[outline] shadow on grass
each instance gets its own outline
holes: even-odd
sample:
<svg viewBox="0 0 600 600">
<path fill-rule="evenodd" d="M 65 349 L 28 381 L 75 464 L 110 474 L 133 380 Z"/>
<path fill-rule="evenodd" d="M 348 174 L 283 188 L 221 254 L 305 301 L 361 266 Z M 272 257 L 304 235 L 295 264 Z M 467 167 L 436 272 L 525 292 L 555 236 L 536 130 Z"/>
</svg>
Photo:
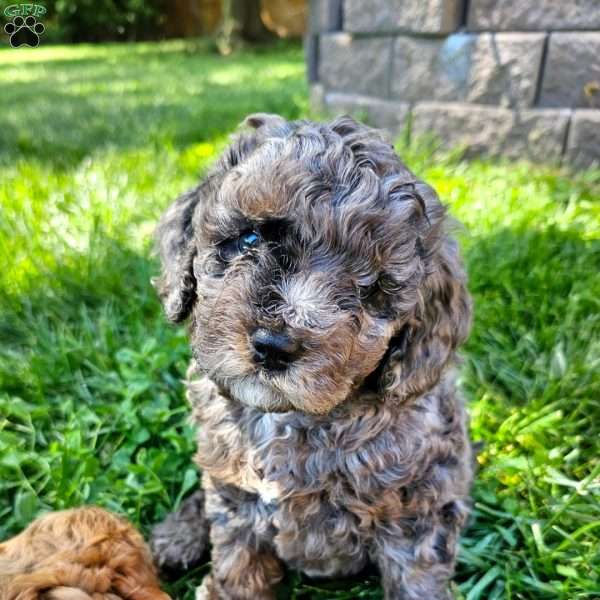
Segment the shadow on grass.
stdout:
<svg viewBox="0 0 600 600">
<path fill-rule="evenodd" d="M 149 280 L 157 272 L 154 262 L 114 241 L 104 239 L 104 250 L 91 264 L 85 255 L 73 255 L 61 266 L 28 282 L 23 293 L 0 297 L 0 330 L 3 342 L 0 352 L 0 411 L 4 419 L 0 437 L 4 448 L 0 465 L 0 539 L 21 530 L 42 510 L 56 510 L 84 504 L 97 504 L 122 513 L 143 527 L 161 519 L 176 500 L 196 483 L 197 477 L 191 461 L 194 446 L 181 383 L 189 358 L 184 332 L 167 325 Z"/>
<path fill-rule="evenodd" d="M 10 505 L 1 517 L 0 539 L 24 526 L 43 508 L 57 509 L 84 503 L 96 503 L 125 514 L 146 530 L 197 484 L 191 462 L 193 435 L 183 426 L 187 415 L 181 382 L 188 356 L 186 338 L 164 321 L 148 279 L 157 270 L 154 262 L 114 241 L 105 238 L 102 254 L 91 261 L 84 255 L 74 255 L 58 269 L 29 282 L 25 293 L 1 298 L 0 325 L 3 341 L 0 402 L 8 417 L 3 434 L 12 443 L 11 458 L 0 465 L 0 490 Z M 466 350 L 467 360 L 463 370 L 464 388 L 474 404 L 485 394 L 494 396 L 494 409 L 477 420 L 475 435 L 493 442 L 498 426 L 515 406 L 561 402 L 566 418 L 538 438 L 549 448 L 560 446 L 564 437 L 585 436 L 582 448 L 592 456 L 598 453 L 600 414 L 591 399 L 600 391 L 598 375 L 589 369 L 590 349 L 598 332 L 597 299 L 600 295 L 600 242 L 584 240 L 577 231 L 500 229 L 489 235 L 467 239 L 465 253 L 475 305 L 475 326 Z M 502 573 L 535 569 L 542 564 L 514 519 L 547 519 L 545 512 L 533 513 L 527 502 L 539 481 L 515 486 L 501 482 L 485 466 L 474 489 L 477 502 L 507 516 L 502 518 L 480 511 L 465 536 L 465 548 L 473 548 L 504 523 L 515 540 L 498 534 L 477 561 L 461 560 L 457 578 L 467 592 L 481 574 L 499 565 Z M 298 598 L 373 598 L 381 597 L 376 580 L 349 580 L 326 584 L 308 581 L 291 572 L 282 588 L 289 598 L 293 588 Z M 523 580 L 514 580 L 511 588 L 525 599 L 534 597 Z M 192 589 L 194 582 L 188 578 L 176 585 L 181 589 Z M 539 576 L 543 580 L 550 571 L 546 559 Z M 556 364 L 557 347 L 568 360 Z M 535 598 L 556 597 L 541 591 Z M 539 485 L 539 494 L 547 493 L 547 486 Z M 515 516 L 507 508 L 507 498 Z"/>
<path fill-rule="evenodd" d="M 0 299 L 0 331 L 7 347 L 24 351 L 34 351 L 38 359 L 42 359 L 40 344 L 46 334 L 56 336 L 67 333 L 81 339 L 87 334 L 86 329 L 95 325 L 89 319 L 107 309 L 121 326 L 124 320 L 132 332 L 143 323 L 162 319 L 160 307 L 149 280 L 159 270 L 154 261 L 137 253 L 113 240 L 104 237 L 101 256 L 97 255 L 92 259 L 86 254 L 71 254 L 67 260 L 53 269 L 45 269 L 43 273 L 25 283 L 24 288 L 17 293 L 5 293 Z M 20 384 L 15 372 L 3 369 L 6 379 L 3 383 L 3 390 L 22 395 L 26 390 Z M 44 349 L 48 357 L 58 354 L 62 348 L 50 346 Z M 49 388 L 45 392 L 56 393 L 69 390 L 61 386 L 60 390 Z M 50 381 L 54 380 L 57 372 L 50 372 Z M 128 332 L 112 330 L 111 335 Z M 103 321 L 105 327 L 111 324 Z"/>
<path fill-rule="evenodd" d="M 542 230 L 524 230 L 501 229 L 488 236 L 470 238 L 464 251 L 469 277 L 469 286 L 475 301 L 475 318 L 473 331 L 466 346 L 472 365 L 471 379 L 478 379 L 501 390 L 511 405 L 519 405 L 538 393 L 550 393 L 545 387 L 556 373 L 551 370 L 550 363 L 558 345 L 571 356 L 584 358 L 583 351 L 593 341 L 590 336 L 599 325 L 597 315 L 600 282 L 597 275 L 600 270 L 600 240 L 585 240 L 578 231 L 553 228 Z M 577 365 L 584 382 L 589 379 L 585 362 Z M 472 381 L 466 380 L 470 393 L 474 392 Z"/>
<path fill-rule="evenodd" d="M 576 580 L 560 572 L 563 564 L 593 564 L 599 537 L 591 528 L 574 545 L 564 543 L 565 538 L 597 517 L 595 495 L 582 492 L 580 498 L 570 497 L 568 488 L 560 490 L 552 473 L 560 473 L 565 481 L 583 481 L 592 474 L 600 448 L 600 374 L 591 365 L 598 364 L 600 325 L 598 302 L 600 295 L 600 240 L 585 239 L 577 229 L 565 230 L 553 226 L 545 229 L 500 229 L 489 235 L 469 239 L 465 251 L 475 308 L 475 325 L 464 351 L 465 359 L 461 377 L 472 414 L 472 437 L 485 443 L 474 488 L 476 506 L 471 523 L 463 538 L 463 552 L 456 577 L 466 594 L 489 572 L 485 597 L 503 598 L 508 586 L 515 597 L 571 600 L 594 592 L 593 577 Z M 536 523 L 544 533 L 544 547 L 538 546 L 531 532 Z M 545 526 L 552 518 L 553 528 Z"/>
</svg>

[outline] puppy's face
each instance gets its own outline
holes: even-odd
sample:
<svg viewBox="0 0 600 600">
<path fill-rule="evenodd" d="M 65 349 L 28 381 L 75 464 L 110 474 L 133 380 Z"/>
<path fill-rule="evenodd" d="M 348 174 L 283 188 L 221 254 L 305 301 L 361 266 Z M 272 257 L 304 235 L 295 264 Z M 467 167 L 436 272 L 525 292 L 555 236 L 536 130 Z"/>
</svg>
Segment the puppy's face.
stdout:
<svg viewBox="0 0 600 600">
<path fill-rule="evenodd" d="M 357 391 L 390 353 L 392 337 L 405 345 L 408 325 L 414 318 L 427 268 L 426 243 L 435 245 L 438 237 L 427 218 L 439 221 L 443 212 L 437 200 L 428 210 L 420 191 L 431 196 L 430 189 L 414 180 L 389 147 L 369 129 L 359 126 L 355 142 L 334 129 L 307 124 L 290 125 L 276 118 L 272 123 L 258 122 L 258 132 L 234 144 L 205 182 L 178 209 L 189 211 L 185 247 L 170 240 L 171 248 L 177 248 L 185 298 L 175 303 L 180 312 L 191 313 L 190 330 L 193 354 L 200 368 L 232 399 L 268 411 L 298 410 L 323 415 Z M 167 213 L 159 230 L 164 259 L 173 214 Z M 162 293 L 168 311 L 169 297 Z"/>
<path fill-rule="evenodd" d="M 269 410 L 298 409 L 309 412 L 325 413 L 341 401 L 378 365 L 396 328 L 399 317 L 391 295 L 383 291 L 394 259 L 382 248 L 381 239 L 388 238 L 385 207 L 373 205 L 374 197 L 351 205 L 336 205 L 302 161 L 291 161 L 289 154 L 293 141 L 260 147 L 253 156 L 226 175 L 217 194 L 201 210 L 195 229 L 194 275 L 197 283 L 197 299 L 193 309 L 191 330 L 193 350 L 199 365 L 229 394 L 241 402 Z"/>
</svg>

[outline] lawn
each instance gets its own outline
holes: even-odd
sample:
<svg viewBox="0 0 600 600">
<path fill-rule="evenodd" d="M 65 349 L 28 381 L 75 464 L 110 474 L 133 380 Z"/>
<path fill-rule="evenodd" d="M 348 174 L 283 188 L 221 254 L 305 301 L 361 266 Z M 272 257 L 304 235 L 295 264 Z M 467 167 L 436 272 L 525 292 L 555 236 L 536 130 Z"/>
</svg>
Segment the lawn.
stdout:
<svg viewBox="0 0 600 600">
<path fill-rule="evenodd" d="M 167 325 L 148 280 L 158 269 L 152 254 L 152 229 L 160 212 L 177 194 L 192 185 L 248 111 L 274 111 L 292 119 L 307 114 L 308 107 L 301 48 L 289 45 L 222 58 L 177 42 L 155 44 L 54 47 L 0 51 L 0 471 L 0 540 L 16 532 L 42 511 L 94 503 L 126 515 L 146 532 L 195 486 L 198 478 L 190 459 L 195 447 L 180 382 L 189 356 L 184 330 Z M 457 596 L 468 600 L 600 598 L 600 171 L 569 175 L 557 169 L 496 162 L 462 162 L 455 156 L 436 156 L 421 146 L 401 150 L 409 164 L 436 187 L 464 227 L 460 233 L 476 307 L 474 331 L 465 349 L 460 381 L 471 410 L 473 438 L 483 441 L 472 522 L 463 539 L 457 577 Z M 376 580 L 316 584 L 291 573 L 282 586 L 281 598 L 347 599 L 382 598 Z M 192 600 L 194 587 L 210 567 L 204 565 L 168 588 L 176 598 Z"/>
</svg>

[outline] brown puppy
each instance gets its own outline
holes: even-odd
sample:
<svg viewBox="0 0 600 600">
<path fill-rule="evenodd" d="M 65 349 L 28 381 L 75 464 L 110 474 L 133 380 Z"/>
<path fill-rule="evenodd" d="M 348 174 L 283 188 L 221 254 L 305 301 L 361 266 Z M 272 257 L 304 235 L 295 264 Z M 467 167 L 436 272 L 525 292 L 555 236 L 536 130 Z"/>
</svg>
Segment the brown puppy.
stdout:
<svg viewBox="0 0 600 600">
<path fill-rule="evenodd" d="M 153 549 L 160 566 L 186 566 L 199 557 L 208 525 L 212 544 L 212 574 L 198 591 L 198 599 L 245 600 L 272 599 L 284 563 L 316 577 L 356 573 L 369 561 L 380 567 L 386 599 L 449 599 L 448 581 L 453 571 L 458 535 L 468 513 L 472 466 L 464 409 L 455 389 L 453 367 L 456 349 L 469 332 L 471 307 L 456 243 L 449 236 L 445 209 L 432 188 L 417 179 L 378 132 L 343 116 L 329 124 L 287 121 L 275 115 L 254 115 L 245 122 L 253 129 L 239 135 L 200 185 L 178 199 L 164 215 L 157 230 L 163 271 L 156 284 L 168 317 L 177 323 L 188 318 L 193 357 L 187 390 L 198 432 L 197 462 L 203 472 L 204 504 L 195 496 L 154 532 Z"/>
<path fill-rule="evenodd" d="M 161 591 L 149 551 L 141 535 L 126 521 L 97 507 L 85 507 L 46 515 L 33 522 L 24 532 L 0 545 L 0 600 L 170 600 L 168 595 Z"/>
</svg>

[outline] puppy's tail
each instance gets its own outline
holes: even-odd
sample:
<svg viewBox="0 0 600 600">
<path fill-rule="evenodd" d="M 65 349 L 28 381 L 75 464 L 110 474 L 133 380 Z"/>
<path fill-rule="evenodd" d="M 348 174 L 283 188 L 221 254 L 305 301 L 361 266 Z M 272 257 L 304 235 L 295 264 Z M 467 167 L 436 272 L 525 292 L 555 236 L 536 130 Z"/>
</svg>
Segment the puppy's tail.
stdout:
<svg viewBox="0 0 600 600">
<path fill-rule="evenodd" d="M 205 515 L 203 490 L 199 489 L 182 503 L 178 510 L 168 515 L 166 519 L 154 527 L 151 535 L 150 544 L 154 560 L 160 571 L 167 574 L 186 571 L 200 562 L 208 546 L 209 530 L 209 525 Z"/>
</svg>

